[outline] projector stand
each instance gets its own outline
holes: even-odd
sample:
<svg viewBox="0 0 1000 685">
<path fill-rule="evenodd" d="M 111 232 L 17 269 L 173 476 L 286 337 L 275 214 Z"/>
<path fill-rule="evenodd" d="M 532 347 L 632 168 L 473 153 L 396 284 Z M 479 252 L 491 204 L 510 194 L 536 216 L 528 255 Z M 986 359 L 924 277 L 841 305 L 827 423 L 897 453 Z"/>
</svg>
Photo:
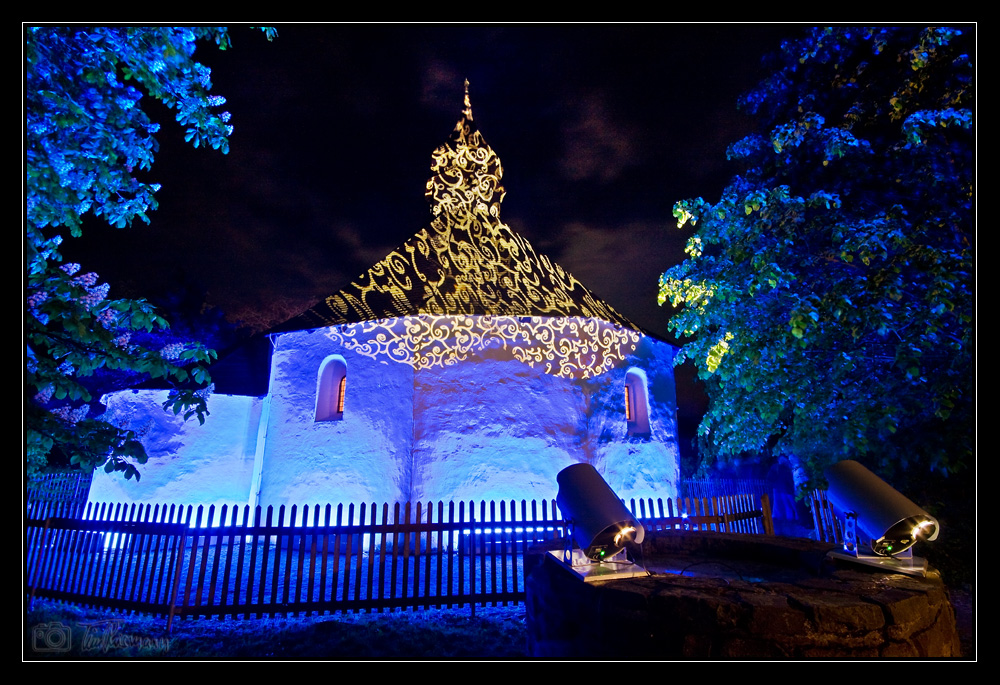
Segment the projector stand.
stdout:
<svg viewBox="0 0 1000 685">
<path fill-rule="evenodd" d="M 588 583 L 613 579 L 623 578 L 646 577 L 649 573 L 626 558 L 624 549 L 610 558 L 599 562 L 590 560 L 579 548 L 570 550 L 558 551 L 553 550 L 548 552 L 555 560 L 581 580 Z"/>
<path fill-rule="evenodd" d="M 912 553 L 912 549 L 908 548 L 900 554 L 892 556 L 883 556 L 861 551 L 857 536 L 857 517 L 852 513 L 845 513 L 843 535 L 843 551 L 829 551 L 827 557 L 857 564 L 879 568 L 886 571 L 921 577 L 927 577 L 928 568 L 926 560 L 920 557 L 915 557 Z"/>
</svg>

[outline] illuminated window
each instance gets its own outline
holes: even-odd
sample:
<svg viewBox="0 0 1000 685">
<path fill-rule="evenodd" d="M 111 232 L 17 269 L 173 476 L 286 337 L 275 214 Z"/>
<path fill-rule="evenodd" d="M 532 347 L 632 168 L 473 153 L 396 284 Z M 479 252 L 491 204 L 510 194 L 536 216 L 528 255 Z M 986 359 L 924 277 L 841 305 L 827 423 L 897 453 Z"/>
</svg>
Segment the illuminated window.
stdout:
<svg viewBox="0 0 1000 685">
<path fill-rule="evenodd" d="M 324 359 L 320 367 L 317 384 L 315 421 L 331 421 L 343 419 L 346 388 L 346 363 L 341 355 L 331 355 Z"/>
<path fill-rule="evenodd" d="M 632 368 L 626 372 L 624 391 L 626 423 L 629 436 L 644 436 L 650 434 L 649 412 L 647 378 L 645 373 L 642 369 Z"/>
</svg>

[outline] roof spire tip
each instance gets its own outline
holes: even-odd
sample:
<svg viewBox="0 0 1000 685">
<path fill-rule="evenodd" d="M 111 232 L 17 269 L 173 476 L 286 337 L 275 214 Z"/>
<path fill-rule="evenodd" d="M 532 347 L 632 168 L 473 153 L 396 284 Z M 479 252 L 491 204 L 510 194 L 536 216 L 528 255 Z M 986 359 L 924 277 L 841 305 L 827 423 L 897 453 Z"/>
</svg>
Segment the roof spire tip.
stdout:
<svg viewBox="0 0 1000 685">
<path fill-rule="evenodd" d="M 473 120 L 469 95 L 469 80 L 466 78 L 464 82 L 464 103 L 463 116 L 466 120 L 471 121 Z"/>
</svg>

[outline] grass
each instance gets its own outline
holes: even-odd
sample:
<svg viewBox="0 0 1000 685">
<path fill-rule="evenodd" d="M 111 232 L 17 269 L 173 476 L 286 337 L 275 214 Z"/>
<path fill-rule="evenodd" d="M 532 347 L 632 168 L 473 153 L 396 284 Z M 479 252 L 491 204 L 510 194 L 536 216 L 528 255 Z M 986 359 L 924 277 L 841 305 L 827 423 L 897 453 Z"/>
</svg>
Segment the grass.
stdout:
<svg viewBox="0 0 1000 685">
<path fill-rule="evenodd" d="M 29 660 L 81 660 L 129 658 L 176 659 L 230 658 L 243 659 L 486 659 L 525 658 L 527 642 L 524 605 L 504 607 L 476 607 L 474 617 L 470 608 L 422 610 L 390 613 L 348 614 L 308 618 L 273 618 L 241 621 L 195 620 L 175 622 L 172 634 L 165 633 L 166 620 L 83 608 L 58 602 L 36 601 L 32 610 L 25 612 L 23 658 Z"/>
</svg>

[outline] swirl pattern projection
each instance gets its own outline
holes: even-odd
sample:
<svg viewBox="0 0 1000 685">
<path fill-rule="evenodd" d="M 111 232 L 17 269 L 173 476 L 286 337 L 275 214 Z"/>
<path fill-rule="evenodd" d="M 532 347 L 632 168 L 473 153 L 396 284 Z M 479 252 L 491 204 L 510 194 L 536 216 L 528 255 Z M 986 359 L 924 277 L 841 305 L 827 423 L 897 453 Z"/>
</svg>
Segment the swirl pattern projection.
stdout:
<svg viewBox="0 0 1000 685">
<path fill-rule="evenodd" d="M 504 196 L 501 162 L 474 125 L 466 81 L 465 108 L 449 140 L 434 151 L 426 193 L 433 217 L 429 228 L 425 228 L 345 288 L 289 322 L 282 330 L 327 329 L 326 334 L 338 343 L 361 354 L 426 368 L 451 365 L 487 350 L 505 350 L 507 355 L 553 375 L 575 378 L 589 377 L 605 372 L 635 348 L 641 336 L 639 329 L 547 257 L 537 254 L 529 243 L 500 221 L 500 204 Z"/>
</svg>

